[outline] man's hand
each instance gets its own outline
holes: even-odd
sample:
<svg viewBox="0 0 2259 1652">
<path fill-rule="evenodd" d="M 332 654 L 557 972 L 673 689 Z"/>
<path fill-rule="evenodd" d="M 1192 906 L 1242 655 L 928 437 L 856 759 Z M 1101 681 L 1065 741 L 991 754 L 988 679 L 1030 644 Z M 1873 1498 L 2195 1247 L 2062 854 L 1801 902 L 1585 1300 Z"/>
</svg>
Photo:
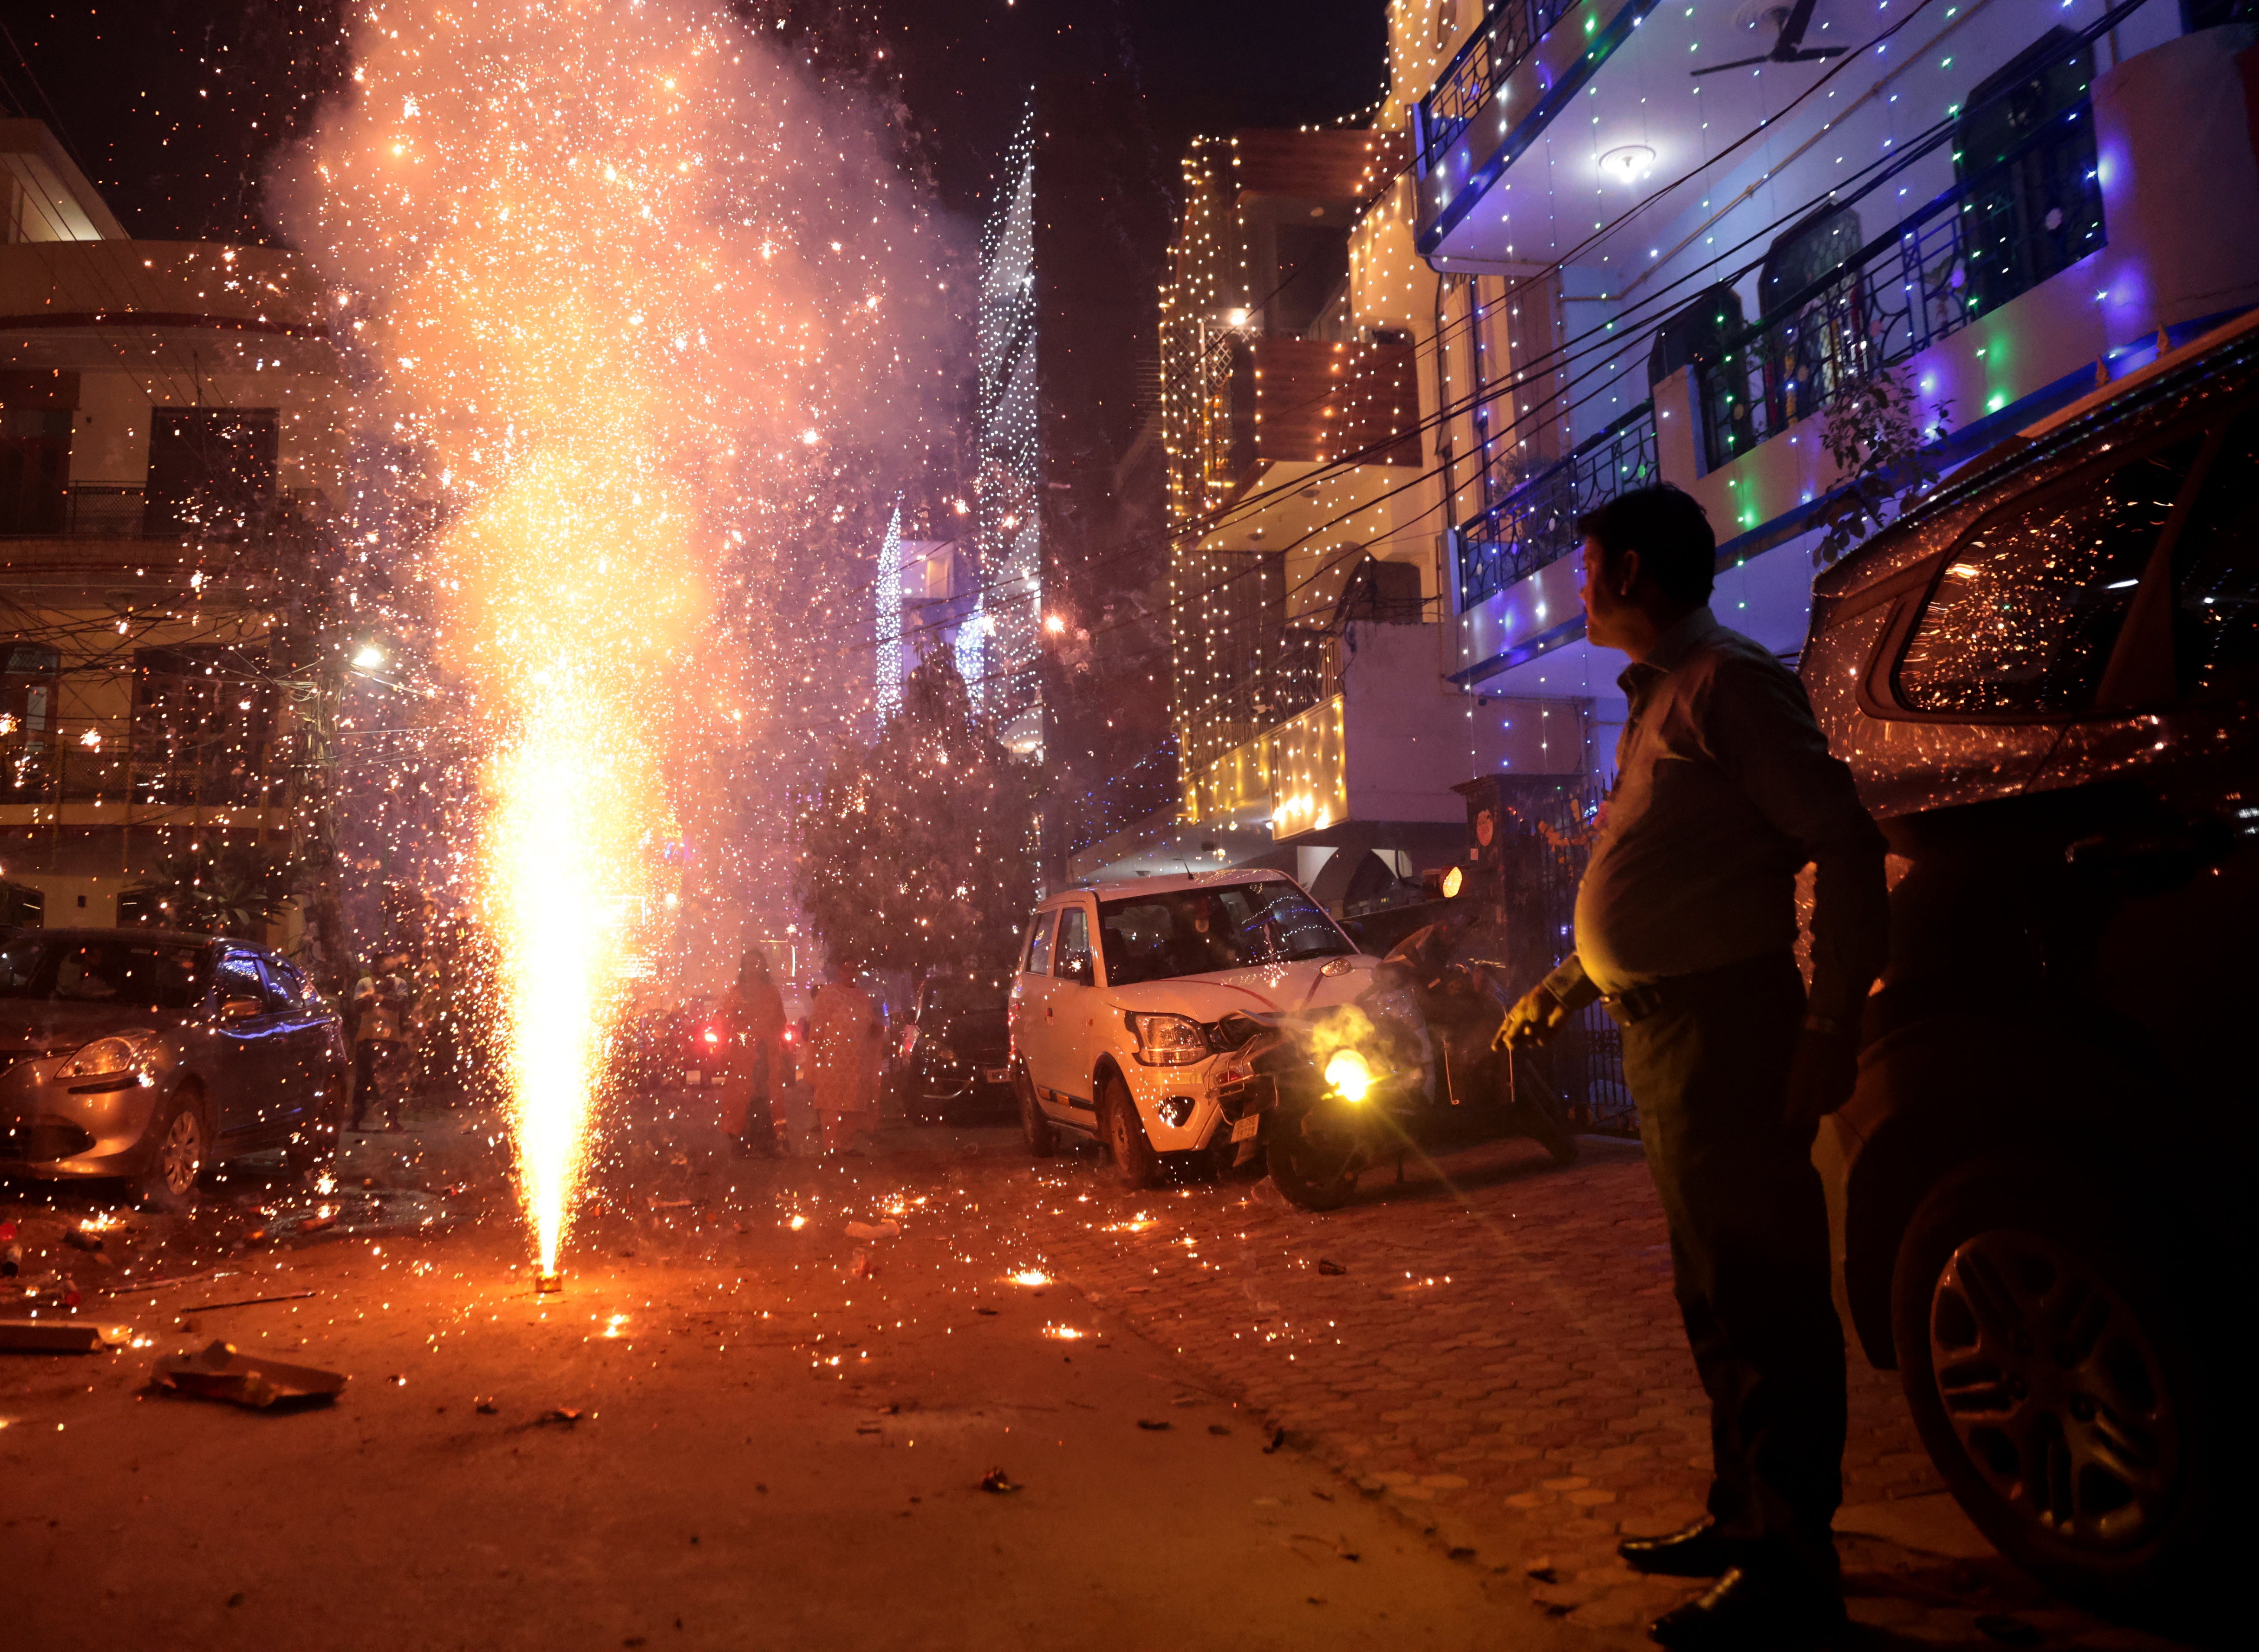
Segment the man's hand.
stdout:
<svg viewBox="0 0 2259 1652">
<path fill-rule="evenodd" d="M 1543 1044 L 1550 1042 L 1566 1022 L 1570 1013 L 1551 992 L 1541 985 L 1529 992 L 1508 1011 L 1493 1038 L 1493 1050 L 1503 1050 Z"/>
<path fill-rule="evenodd" d="M 1840 1109 L 1850 1098 L 1856 1084 L 1858 1041 L 1854 1034 L 1820 1030 L 1807 1026 L 1801 1033 L 1790 1065 L 1784 1122 L 1792 1131 L 1805 1135 L 1815 1130 L 1820 1119 Z"/>
</svg>

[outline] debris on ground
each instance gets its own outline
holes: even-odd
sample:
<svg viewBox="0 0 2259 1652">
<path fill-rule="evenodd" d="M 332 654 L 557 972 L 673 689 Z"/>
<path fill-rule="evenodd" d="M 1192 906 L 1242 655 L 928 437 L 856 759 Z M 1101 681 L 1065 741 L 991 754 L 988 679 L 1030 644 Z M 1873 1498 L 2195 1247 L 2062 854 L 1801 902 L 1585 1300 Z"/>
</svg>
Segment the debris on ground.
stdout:
<svg viewBox="0 0 2259 1652">
<path fill-rule="evenodd" d="M 859 1221 L 851 1221 L 845 1228 L 846 1237 L 863 1240 L 898 1236 L 901 1231 L 898 1223 L 891 1220 L 884 1220 L 875 1223 L 867 1223 Z"/>
<path fill-rule="evenodd" d="M 1208 1426 L 1208 1432 L 1212 1435 L 1222 1436 L 1229 1435 L 1232 1431 L 1229 1426 L 1212 1423 Z"/>
<path fill-rule="evenodd" d="M 1273 1428 L 1270 1440 L 1262 1449 L 1265 1454 L 1274 1454 L 1286 1444 L 1286 1432 L 1283 1426 Z"/>
<path fill-rule="evenodd" d="M 132 1341 L 131 1328 L 65 1321 L 42 1321 L 32 1319 L 0 1319 L 0 1351 L 34 1353 L 86 1353 L 124 1346 Z"/>
<path fill-rule="evenodd" d="M 76 1249 L 91 1253 L 97 1253 L 104 1250 L 104 1242 L 100 1235 L 75 1228 L 65 1228 L 62 1235 L 66 1244 Z"/>
<path fill-rule="evenodd" d="M 474 1400 L 474 1410 L 477 1413 L 488 1415 L 496 1414 L 499 1410 L 497 1404 L 491 1398 L 481 1398 Z"/>
<path fill-rule="evenodd" d="M 1322 1257 L 1317 1262 L 1317 1271 L 1321 1275 L 1330 1276 L 1345 1276 L 1349 1271 L 1344 1265 Z"/>
<path fill-rule="evenodd" d="M 866 1250 L 858 1248 L 853 1253 L 850 1269 L 850 1277 L 859 1279 L 873 1277 L 875 1271 Z"/>
<path fill-rule="evenodd" d="M 538 1423 L 573 1426 L 583 1418 L 584 1413 L 578 1408 L 559 1406 L 545 1412 L 537 1420 Z"/>
<path fill-rule="evenodd" d="M 1140 1430 L 1153 1431 L 1163 1431 L 1170 1429 L 1172 1426 L 1169 1421 L 1162 1420 L 1138 1419 L 1136 1425 Z"/>
<path fill-rule="evenodd" d="M 293 1293 L 199 1304 L 180 1308 L 176 1312 L 182 1315 L 203 1312 L 215 1311 L 312 1299 L 319 1293 L 312 1290 Z"/>
<path fill-rule="evenodd" d="M 164 1356 L 157 1361 L 153 1372 L 158 1385 L 173 1392 L 262 1409 L 294 1403 L 318 1404 L 333 1400 L 348 1381 L 344 1374 L 245 1354 L 225 1341 L 214 1341 L 200 1352 Z"/>
<path fill-rule="evenodd" d="M 979 1489 L 986 1492 L 999 1494 L 1014 1492 L 1023 1488 L 1019 1485 L 1011 1481 L 1001 1466 L 990 1470 L 980 1480 Z"/>
</svg>

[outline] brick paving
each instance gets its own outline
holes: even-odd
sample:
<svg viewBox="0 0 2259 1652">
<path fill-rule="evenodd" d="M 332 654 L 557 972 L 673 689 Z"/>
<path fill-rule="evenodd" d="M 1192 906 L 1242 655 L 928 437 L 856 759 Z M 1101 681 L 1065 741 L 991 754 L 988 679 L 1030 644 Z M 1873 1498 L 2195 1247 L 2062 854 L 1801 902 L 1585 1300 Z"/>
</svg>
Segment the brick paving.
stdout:
<svg viewBox="0 0 2259 1652">
<path fill-rule="evenodd" d="M 1293 1211 L 1261 1183 L 1189 1186 L 1133 1195 L 1114 1186 L 1087 1155 L 987 1188 L 986 1214 L 1008 1220 L 1032 1257 L 1189 1361 L 1228 1393 L 1478 1564 L 1521 1576 L 1544 1609 L 1628 1646 L 1648 1618 L 1687 1593 L 1684 1582 L 1640 1577 L 1614 1557 L 1620 1535 L 1667 1530 L 1699 1515 L 1707 1472 L 1707 1414 L 1671 1299 L 1666 1232 L 1637 1144 L 1588 1138 L 1578 1165 L 1556 1170 L 1531 1143 L 1498 1143 L 1393 1176 L 1377 1172 L 1350 1207 L 1323 1216 Z M 1989 1550 L 1947 1499 L 1905 1410 L 1895 1378 L 1852 1354 L 1843 1543 L 1847 1592 L 1865 1646 L 1938 1646 L 2164 1647 L 2169 1643 L 2063 1606 Z"/>
</svg>

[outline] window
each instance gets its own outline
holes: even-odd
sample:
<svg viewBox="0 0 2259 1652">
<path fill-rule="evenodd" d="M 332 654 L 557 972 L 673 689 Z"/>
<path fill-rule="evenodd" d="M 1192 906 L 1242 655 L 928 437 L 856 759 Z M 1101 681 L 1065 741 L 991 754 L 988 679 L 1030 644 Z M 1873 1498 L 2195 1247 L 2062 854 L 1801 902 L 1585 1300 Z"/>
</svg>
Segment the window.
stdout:
<svg viewBox="0 0 2259 1652">
<path fill-rule="evenodd" d="M 2073 716 L 2085 708 L 2098 686 L 2145 566 L 2193 460 L 2198 438 L 2190 438 L 1986 517 L 1954 551 L 1896 670 L 1898 697 L 1912 709 L 1979 716 Z"/>
<path fill-rule="evenodd" d="M 158 409 L 153 415 L 143 530 L 152 537 L 224 538 L 238 537 L 264 515 L 274 497 L 278 452 L 278 412 L 274 409 Z"/>
<path fill-rule="evenodd" d="M 1101 904 L 1101 926 L 1109 986 L 1352 953 L 1355 949 L 1329 917 L 1297 887 L 1281 879 L 1168 892 Z"/>
<path fill-rule="evenodd" d="M 217 971 L 217 995 L 223 1007 L 231 1000 L 247 1000 L 258 1002 L 264 1012 L 268 1007 L 269 992 L 255 959 L 246 954 L 229 954 L 221 962 Z"/>
<path fill-rule="evenodd" d="M 264 651 L 222 644 L 195 644 L 182 647 L 141 649 L 134 654 L 134 696 L 131 723 L 136 801 L 195 804 L 262 802 L 277 784 L 274 777 L 278 699 Z"/>
<path fill-rule="evenodd" d="M 0 953 L 0 998 L 107 1005 L 127 1008 L 183 1010 L 195 1008 L 202 990 L 202 951 L 198 947 L 111 940 L 73 943 L 25 937 Z"/>
<path fill-rule="evenodd" d="M 1080 906 L 1062 911 L 1053 972 L 1056 978 L 1090 986 L 1094 979 L 1087 914 Z"/>
<path fill-rule="evenodd" d="M 77 374 L 68 374 L 68 401 L 57 391 L 61 374 L 12 373 L 0 375 L 0 535 L 48 536 L 61 534 L 66 525 L 70 450 L 75 417 Z"/>
<path fill-rule="evenodd" d="M 1056 917 L 1056 913 L 1046 911 L 1037 913 L 1031 925 L 1022 965 L 1022 973 L 1049 974 L 1051 965 L 1051 934 Z"/>
<path fill-rule="evenodd" d="M 2175 649 L 2179 687 L 2184 694 L 2206 694 L 2241 679 L 2259 659 L 2259 407 L 2236 418 L 2207 473 L 2174 551 Z"/>
<path fill-rule="evenodd" d="M 260 960 L 267 987 L 266 1000 L 271 1010 L 291 1015 L 304 1015 L 315 1003 L 315 996 L 304 977 L 292 966 L 278 958 L 267 958 Z"/>
</svg>

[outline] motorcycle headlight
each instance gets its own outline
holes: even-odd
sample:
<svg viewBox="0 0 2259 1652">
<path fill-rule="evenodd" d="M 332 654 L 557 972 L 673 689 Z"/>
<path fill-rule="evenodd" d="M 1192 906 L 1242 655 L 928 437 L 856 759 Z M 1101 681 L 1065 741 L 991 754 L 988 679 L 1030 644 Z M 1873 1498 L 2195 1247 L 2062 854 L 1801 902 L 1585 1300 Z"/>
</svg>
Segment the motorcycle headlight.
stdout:
<svg viewBox="0 0 2259 1652">
<path fill-rule="evenodd" d="M 1354 1050 L 1343 1047 L 1329 1058 L 1323 1072 L 1324 1079 L 1329 1089 L 1351 1103 L 1363 1102 L 1372 1089 L 1374 1079 L 1371 1066 L 1364 1057 Z"/>
<path fill-rule="evenodd" d="M 94 1039 L 73 1054 L 57 1071 L 57 1077 L 75 1079 L 103 1077 L 132 1072 L 142 1063 L 157 1035 L 152 1029 L 138 1029 Z"/>
<path fill-rule="evenodd" d="M 1180 1015 L 1128 1013 L 1128 1026 L 1137 1042 L 1137 1057 L 1142 1064 L 1156 1065 L 1185 1065 L 1197 1064 L 1212 1053 L 1206 1033 L 1198 1022 Z"/>
</svg>

